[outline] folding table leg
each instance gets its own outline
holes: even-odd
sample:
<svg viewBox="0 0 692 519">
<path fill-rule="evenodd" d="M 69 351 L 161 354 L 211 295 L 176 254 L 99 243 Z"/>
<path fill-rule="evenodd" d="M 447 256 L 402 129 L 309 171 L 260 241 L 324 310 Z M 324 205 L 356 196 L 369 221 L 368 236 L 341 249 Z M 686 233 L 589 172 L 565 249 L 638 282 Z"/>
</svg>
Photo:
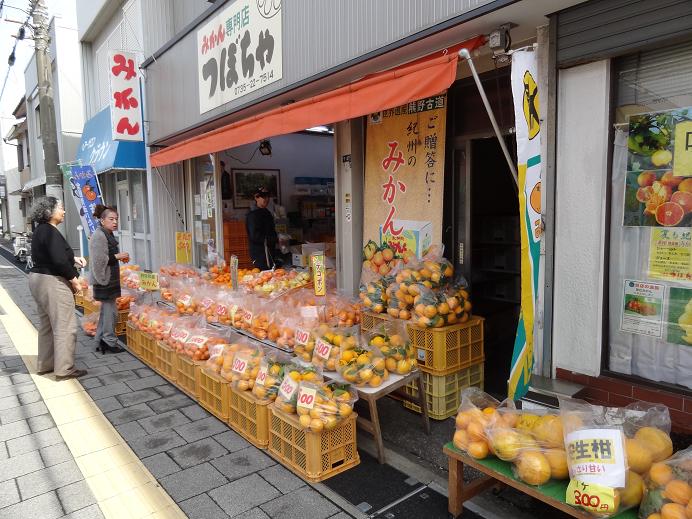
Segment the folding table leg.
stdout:
<svg viewBox="0 0 692 519">
<path fill-rule="evenodd" d="M 422 411 L 422 417 L 424 422 L 424 426 L 426 434 L 430 435 L 430 425 L 428 413 L 427 403 L 427 399 L 425 394 L 423 385 L 422 372 L 419 371 L 416 380 L 418 391 L 418 397 L 419 401 L 418 403 Z"/>
<path fill-rule="evenodd" d="M 378 456 L 378 460 L 380 464 L 385 463 L 384 448 L 380 424 L 378 412 L 377 407 L 377 401 L 374 399 L 369 399 L 368 402 L 369 402 L 370 418 L 372 423 L 373 429 L 373 435 L 377 446 Z"/>
</svg>

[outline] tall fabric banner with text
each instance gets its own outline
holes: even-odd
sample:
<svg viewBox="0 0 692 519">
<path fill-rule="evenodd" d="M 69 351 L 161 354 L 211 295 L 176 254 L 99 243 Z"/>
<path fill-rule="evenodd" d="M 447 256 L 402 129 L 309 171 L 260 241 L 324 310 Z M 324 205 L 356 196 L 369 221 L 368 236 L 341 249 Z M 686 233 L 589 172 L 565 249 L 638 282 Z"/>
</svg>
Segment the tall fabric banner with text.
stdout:
<svg viewBox="0 0 692 519">
<path fill-rule="evenodd" d="M 538 290 L 539 274 L 540 241 L 542 232 L 541 219 L 541 174 L 539 100 L 536 52 L 530 49 L 516 52 L 512 55 L 512 67 L 511 80 L 515 111 L 521 238 L 521 312 L 514 347 L 508 389 L 509 398 L 520 399 L 525 395 L 529 387 L 534 363 L 533 338 L 534 317 Z"/>
<path fill-rule="evenodd" d="M 98 219 L 92 215 L 97 204 L 103 204 L 99 182 L 91 165 L 82 166 L 80 165 L 71 165 L 69 181 L 72 193 L 76 207 L 78 208 L 82 225 L 89 238 L 99 225 Z"/>
</svg>

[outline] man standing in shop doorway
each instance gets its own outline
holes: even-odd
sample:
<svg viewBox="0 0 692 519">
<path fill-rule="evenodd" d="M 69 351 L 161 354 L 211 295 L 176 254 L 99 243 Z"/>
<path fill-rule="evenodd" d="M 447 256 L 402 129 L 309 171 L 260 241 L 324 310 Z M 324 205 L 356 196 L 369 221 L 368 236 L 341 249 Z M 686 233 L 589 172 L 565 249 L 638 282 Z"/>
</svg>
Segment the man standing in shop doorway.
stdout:
<svg viewBox="0 0 692 519">
<path fill-rule="evenodd" d="M 220 161 L 221 169 L 221 176 L 222 198 L 224 200 L 228 200 L 232 199 L 232 183 L 230 173 L 226 170 L 226 166 L 224 161 Z"/>
<path fill-rule="evenodd" d="M 256 204 L 256 209 L 251 209 L 246 218 L 246 224 L 249 243 L 250 253 L 254 266 L 262 270 L 267 270 L 274 267 L 273 254 L 277 241 L 277 237 L 273 215 L 267 208 L 270 198 L 270 193 L 263 187 L 259 187 L 253 196 Z"/>
</svg>

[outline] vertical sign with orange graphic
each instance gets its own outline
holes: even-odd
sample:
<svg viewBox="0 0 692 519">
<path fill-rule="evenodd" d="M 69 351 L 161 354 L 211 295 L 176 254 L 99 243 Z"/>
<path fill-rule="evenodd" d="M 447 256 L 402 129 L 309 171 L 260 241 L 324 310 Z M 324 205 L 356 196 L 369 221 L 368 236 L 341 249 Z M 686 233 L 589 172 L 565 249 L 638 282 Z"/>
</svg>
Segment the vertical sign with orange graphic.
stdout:
<svg viewBox="0 0 692 519">
<path fill-rule="evenodd" d="M 533 342 L 534 318 L 539 279 L 540 241 L 542 233 L 541 216 L 541 174 L 542 170 L 540 150 L 540 111 L 536 55 L 533 49 L 513 52 L 511 79 L 515 110 L 518 174 L 518 185 L 520 208 L 521 248 L 521 312 L 513 352 L 508 390 L 509 398 L 520 399 L 528 390 L 534 365 Z"/>
</svg>

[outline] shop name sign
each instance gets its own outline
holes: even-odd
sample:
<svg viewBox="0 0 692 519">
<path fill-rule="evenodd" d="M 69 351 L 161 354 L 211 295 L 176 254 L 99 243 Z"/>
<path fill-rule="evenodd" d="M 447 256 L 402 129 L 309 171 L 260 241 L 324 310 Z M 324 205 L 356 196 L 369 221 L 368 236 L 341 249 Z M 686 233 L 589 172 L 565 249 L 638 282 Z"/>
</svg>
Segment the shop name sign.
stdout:
<svg viewBox="0 0 692 519">
<path fill-rule="evenodd" d="M 112 141 L 143 141 L 141 98 L 138 73 L 137 54 L 130 52 L 110 50 L 108 70 L 110 89 L 110 102 Z"/>
<path fill-rule="evenodd" d="M 237 0 L 219 12 L 197 31 L 198 78 L 200 113 L 204 113 L 272 83 L 282 78 L 282 0 Z"/>
</svg>

